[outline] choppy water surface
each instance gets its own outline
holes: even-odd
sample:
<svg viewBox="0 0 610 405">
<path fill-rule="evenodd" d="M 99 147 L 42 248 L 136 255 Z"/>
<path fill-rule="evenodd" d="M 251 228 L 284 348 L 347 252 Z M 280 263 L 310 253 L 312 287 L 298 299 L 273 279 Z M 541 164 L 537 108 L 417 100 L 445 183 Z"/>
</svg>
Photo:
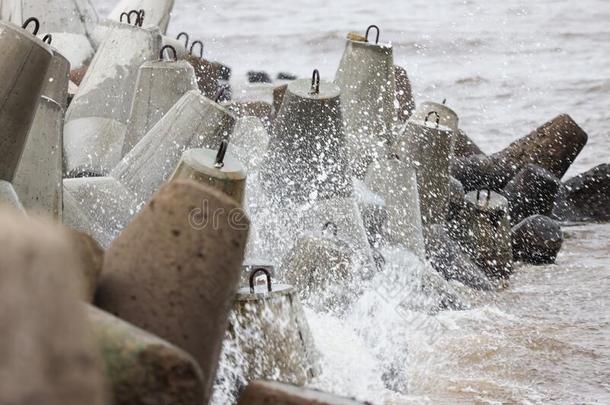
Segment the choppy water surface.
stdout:
<svg viewBox="0 0 610 405">
<path fill-rule="evenodd" d="M 346 31 L 363 31 L 370 23 L 381 26 L 381 41 L 394 43 L 396 63 L 407 67 L 418 101 L 448 99 L 448 104 L 459 113 L 461 127 L 489 153 L 499 149 L 561 112 L 567 112 L 589 133 L 589 143 L 567 176 L 608 161 L 610 139 L 610 2 L 604 0 L 557 1 L 481 0 L 383 0 L 375 2 L 352 0 L 271 1 L 267 0 L 177 0 L 169 32 L 189 31 L 193 37 L 204 39 L 206 55 L 229 64 L 240 79 L 247 70 L 290 71 L 305 76 L 318 67 L 324 79 L 332 79 L 343 50 Z M 447 311 L 434 315 L 397 311 L 393 299 L 372 289 L 363 295 L 350 314 L 342 318 L 308 311 L 313 332 L 323 356 L 324 373 L 314 385 L 337 393 L 354 395 L 377 403 L 464 403 L 610 403 L 610 225 L 596 225 L 565 228 L 567 239 L 556 266 L 518 268 L 509 288 L 493 296 L 471 297 L 472 308 L 465 311 Z M 103 16 L 114 2 L 106 0 L 97 5 Z M 406 268 L 417 266 L 404 258 Z M 219 404 L 226 398 L 217 394 Z"/>
</svg>

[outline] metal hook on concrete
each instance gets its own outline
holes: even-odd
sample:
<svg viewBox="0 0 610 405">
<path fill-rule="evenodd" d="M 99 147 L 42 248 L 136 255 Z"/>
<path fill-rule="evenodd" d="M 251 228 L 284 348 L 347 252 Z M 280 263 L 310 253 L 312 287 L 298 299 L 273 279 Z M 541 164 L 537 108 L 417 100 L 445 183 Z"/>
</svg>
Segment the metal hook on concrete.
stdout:
<svg viewBox="0 0 610 405">
<path fill-rule="evenodd" d="M 204 45 L 202 41 L 198 40 L 196 40 L 191 44 L 190 51 L 191 55 L 193 55 L 193 52 L 195 45 L 199 45 L 200 53 L 199 59 L 203 58 Z"/>
<path fill-rule="evenodd" d="M 217 92 L 215 96 L 214 101 L 218 103 L 221 99 L 225 92 L 225 87 L 221 87 Z"/>
<path fill-rule="evenodd" d="M 171 45 L 166 45 L 161 48 L 159 56 L 159 60 L 164 60 L 164 52 L 166 49 L 172 52 L 173 54 L 173 60 L 176 61 L 177 61 L 177 53 L 175 48 Z"/>
<path fill-rule="evenodd" d="M 434 111 L 430 111 L 426 116 L 424 122 L 425 123 L 427 123 L 429 118 L 431 115 L 435 115 L 436 117 L 436 127 L 438 128 L 440 121 L 440 116 L 438 112 Z"/>
<path fill-rule="evenodd" d="M 266 277 L 267 288 L 268 292 L 272 292 L 271 274 L 268 270 L 262 267 L 258 267 L 260 268 L 253 269 L 250 275 L 249 279 L 250 293 L 254 293 L 255 292 L 255 288 L 254 281 L 258 273 L 264 273 Z"/>
<path fill-rule="evenodd" d="M 314 68 L 312 75 L 310 94 L 314 95 L 318 95 L 319 94 L 320 84 L 320 75 L 318 70 Z"/>
<path fill-rule="evenodd" d="M 219 169 L 223 167 L 224 165 L 224 160 L 228 147 L 228 143 L 225 139 L 221 143 L 216 156 L 215 160 L 214 167 Z"/>
<path fill-rule="evenodd" d="M 52 36 L 51 34 L 47 34 L 43 37 L 42 41 L 50 45 L 51 45 L 52 40 Z"/>
<path fill-rule="evenodd" d="M 376 25 L 370 25 L 367 29 L 365 35 L 366 41 L 369 42 L 368 39 L 369 34 L 371 29 L 375 29 L 376 31 L 376 39 L 375 44 L 378 44 L 379 40 L 380 30 L 378 26 Z"/>
<path fill-rule="evenodd" d="M 188 33 L 184 32 L 182 32 L 177 35 L 176 39 L 179 40 L 184 36 L 185 38 L 185 49 L 188 49 L 188 45 L 190 40 Z"/>
<path fill-rule="evenodd" d="M 124 16 L 127 20 L 127 23 L 129 23 L 129 14 L 126 12 L 122 12 L 120 15 L 119 22 L 123 23 L 124 21 L 123 22 Z"/>
<path fill-rule="evenodd" d="M 322 229 L 324 230 L 322 231 L 330 230 L 334 237 L 335 235 L 335 238 L 338 234 L 338 226 L 333 222 L 329 221 L 325 223 Z"/>
<path fill-rule="evenodd" d="M 29 26 L 30 23 L 34 22 L 35 24 L 33 35 L 37 35 L 38 32 L 40 27 L 40 23 L 38 19 L 34 17 L 30 17 L 23 23 L 22 28 L 25 29 Z"/>
</svg>

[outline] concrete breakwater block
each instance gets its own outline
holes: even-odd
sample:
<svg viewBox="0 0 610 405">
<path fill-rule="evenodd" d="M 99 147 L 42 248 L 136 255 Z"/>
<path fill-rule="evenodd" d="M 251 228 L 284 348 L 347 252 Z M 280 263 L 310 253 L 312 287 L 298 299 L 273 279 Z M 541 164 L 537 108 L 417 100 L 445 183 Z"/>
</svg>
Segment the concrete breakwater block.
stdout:
<svg viewBox="0 0 610 405">
<path fill-rule="evenodd" d="M 476 155 L 484 155 L 484 154 L 478 145 L 460 128 L 454 135 L 453 144 L 453 157 L 466 157 Z"/>
<path fill-rule="evenodd" d="M 397 116 L 399 121 L 406 122 L 409 118 L 415 109 L 415 103 L 412 91 L 412 88 L 406 69 L 395 64 L 394 68 L 396 92 L 396 99 L 398 102 L 398 109 Z"/>
<path fill-rule="evenodd" d="M 502 193 L 506 197 L 509 202 L 509 210 L 511 225 L 515 225 L 524 219 L 534 214 L 549 215 L 553 209 L 554 203 L 560 184 L 559 179 L 543 168 L 536 165 L 527 165 L 507 184 Z"/>
<path fill-rule="evenodd" d="M 48 69 L 46 75 L 41 93 L 41 96 L 49 98 L 59 104 L 63 110 L 67 109 L 70 68 L 70 63 L 66 57 L 57 50 L 53 48 L 53 56 Z"/>
<path fill-rule="evenodd" d="M 191 54 L 186 56 L 185 60 L 192 65 L 195 73 L 198 87 L 203 95 L 215 101 L 219 91 L 219 82 L 218 78 L 220 74 L 220 66 L 217 64 L 203 58 L 203 45 L 201 45 L 201 51 L 197 57 L 193 51 L 194 45 L 198 42 L 194 42 L 191 46 Z"/>
<path fill-rule="evenodd" d="M 121 21 L 121 14 L 126 11 L 133 10 L 143 10 L 143 22 L 145 26 L 152 26 L 159 27 L 161 33 L 165 34 L 170 20 L 174 4 L 174 0 L 120 0 L 115 6 L 108 16 L 109 19 L 116 21 Z"/>
<path fill-rule="evenodd" d="M 0 180 L 0 205 L 8 206 L 20 212 L 25 213 L 25 210 L 12 184 L 4 180 Z"/>
<path fill-rule="evenodd" d="M 464 157 L 454 157 L 451 161 L 450 171 L 451 175 L 461 182 L 466 192 L 487 189 L 495 191 L 500 191 L 510 180 L 516 173 L 515 169 L 511 168 L 507 168 L 491 158 L 482 154 L 477 154 Z"/>
<path fill-rule="evenodd" d="M 248 174 L 257 170 L 262 162 L 267 152 L 270 137 L 262 122 L 257 117 L 247 116 L 237 120 L 232 134 L 230 138 L 231 139 L 228 150 L 228 153 L 233 155 L 243 164 Z"/>
<path fill-rule="evenodd" d="M 64 135 L 65 170 L 70 178 L 85 174 L 107 175 L 120 160 L 133 96 L 136 89 L 134 85 L 140 67 L 144 62 L 157 59 L 160 48 L 161 40 L 158 28 L 144 29 L 126 24 L 118 23 L 116 27 L 111 27 L 105 32 L 104 40 L 94 57 L 66 113 Z"/>
<path fill-rule="evenodd" d="M 17 168 L 13 182 L 15 189 L 19 196 L 21 201 L 28 212 L 44 215 L 60 220 L 62 216 L 63 187 L 62 183 L 63 163 L 63 137 L 64 111 L 59 103 L 43 95 L 39 102 L 37 110 L 21 159 Z"/>
<path fill-rule="evenodd" d="M 449 206 L 447 216 L 447 221 L 450 222 L 458 218 L 465 206 L 465 196 L 466 194 L 463 186 L 460 181 L 456 179 L 452 176 L 450 176 L 450 183 Z"/>
<path fill-rule="evenodd" d="M 528 164 L 535 164 L 544 168 L 557 177 L 561 179 L 587 142 L 588 136 L 569 115 L 562 114 L 538 128 L 528 135 L 515 141 L 503 150 L 492 155 L 492 159 L 505 168 L 514 168 L 516 173 Z"/>
<path fill-rule="evenodd" d="M 201 371 L 195 360 L 184 351 L 157 337 L 93 306 L 87 306 L 86 310 L 89 324 L 100 351 L 112 392 L 115 405 L 144 405 L 155 404 L 178 405 L 203 405 L 204 390 Z"/>
<path fill-rule="evenodd" d="M 433 225 L 430 230 L 427 242 L 427 252 L 428 258 L 432 266 L 447 280 L 455 280 L 460 282 L 465 285 L 475 289 L 488 291 L 493 290 L 493 286 L 483 270 L 478 267 L 461 249 L 458 243 L 452 239 L 442 225 Z"/>
<path fill-rule="evenodd" d="M 563 242 L 563 234 L 560 225 L 552 219 L 542 215 L 533 215 L 523 220 L 512 229 L 512 242 L 514 259 L 522 262 L 534 264 L 547 264 L 554 263 Z"/>
<path fill-rule="evenodd" d="M 235 201 L 218 191 L 189 181 L 174 181 L 163 186 L 159 191 L 113 242 L 105 254 L 104 266 L 96 300 L 99 307 L 178 346 L 192 355 L 201 366 L 204 382 L 204 404 L 209 400 L 229 314 L 239 279 L 249 227 L 249 220 Z"/>
<path fill-rule="evenodd" d="M 396 113 L 394 104 L 396 97 L 395 71 L 392 45 L 379 43 L 379 28 L 371 26 L 367 31 L 364 41 L 347 39 L 346 46 L 336 73 L 334 83 L 339 87 L 341 98 L 342 117 L 344 122 L 349 169 L 353 176 L 363 179 L 366 174 L 369 163 L 373 160 L 381 158 L 385 151 L 381 146 L 383 142 L 390 140 L 392 128 L 396 120 Z M 376 33 L 370 32 L 377 28 Z M 376 35 L 375 41 L 372 35 Z"/>
<path fill-rule="evenodd" d="M 275 379 L 303 386 L 320 373 L 318 357 L 308 323 L 295 288 L 289 285 L 272 283 L 271 278 L 266 269 L 254 268 L 250 274 L 249 286 L 238 290 L 230 317 L 228 334 L 235 344 L 243 360 L 245 378 L 249 381 L 260 379 Z M 258 274 L 267 276 L 265 285 L 257 285 L 255 278 Z"/>
<path fill-rule="evenodd" d="M 229 101 L 223 103 L 223 106 L 233 113 L 238 117 L 257 117 L 265 126 L 265 128 L 270 128 L 272 123 L 272 118 L 274 114 L 272 104 L 262 101 Z"/>
<path fill-rule="evenodd" d="M 192 90 L 197 90 L 197 84 L 194 70 L 188 62 L 176 59 L 176 50 L 172 47 L 163 47 L 159 56 L 159 60 L 145 62 L 138 69 L 134 96 L 131 105 L 129 122 L 127 126 L 127 130 L 122 148 L 122 156 L 126 155 L 174 105 L 183 95 Z M 164 60 L 164 52 L 169 54 L 169 60 Z"/>
<path fill-rule="evenodd" d="M 0 209 L 0 240 L 3 250 L 0 260 L 0 352 L 2 358 L 0 365 L 0 404 L 42 404 L 57 405 L 108 404 L 102 371 L 97 354 L 89 335 L 84 314 L 79 302 L 82 296 L 79 264 L 66 236 L 60 227 L 18 215 L 10 209 Z"/>
<path fill-rule="evenodd" d="M 104 249 L 92 237 L 82 232 L 66 227 L 70 244 L 78 259 L 82 272 L 84 284 L 84 292 L 85 298 L 88 302 L 92 302 L 96 291 L 103 264 Z"/>
<path fill-rule="evenodd" d="M 340 397 L 319 391 L 295 386 L 288 384 L 278 382 L 266 381 L 253 381 L 247 387 L 240 397 L 237 405 L 265 405 L 269 404 L 280 405 L 372 405 L 367 402 L 360 402 L 354 399 Z"/>
<path fill-rule="evenodd" d="M 224 140 L 218 150 L 206 149 L 191 149 L 184 152 L 180 161 L 170 180 L 191 180 L 206 185 L 210 186 L 222 192 L 235 200 L 238 204 L 243 205 L 246 183 L 246 171 L 239 161 L 230 155 L 226 154 L 228 143 Z"/>
<path fill-rule="evenodd" d="M 140 206 L 140 199 L 113 177 L 81 177 L 83 178 L 64 179 L 63 183 L 64 191 L 64 202 L 63 220 L 66 225 L 90 235 L 104 247 L 109 246 L 110 242 L 115 238 L 137 212 Z"/>
<path fill-rule="evenodd" d="M 206 98 L 197 89 L 185 93 L 165 115 L 136 145 L 119 163 L 109 174 L 119 181 L 129 190 L 136 195 L 141 203 L 146 202 L 171 175 L 178 164 L 184 151 L 195 148 L 217 148 L 223 140 L 228 140 L 235 123 L 235 117 L 220 105 Z"/>
<path fill-rule="evenodd" d="M 553 217 L 563 221 L 592 221 L 605 222 L 610 221 L 610 164 L 601 164 L 586 172 L 572 178 L 563 183 L 558 194 L 553 211 Z"/>
<path fill-rule="evenodd" d="M 12 181 L 24 148 L 36 111 L 36 107 L 38 103 L 44 83 L 45 76 L 53 55 L 51 48 L 35 36 L 38 31 L 38 20 L 29 20 L 29 30 L 35 25 L 34 36 L 28 30 L 0 20 L 0 46 L 2 53 L 0 60 L 0 124 L 0 149 L 2 156 L 0 163 L 0 180 Z"/>
</svg>

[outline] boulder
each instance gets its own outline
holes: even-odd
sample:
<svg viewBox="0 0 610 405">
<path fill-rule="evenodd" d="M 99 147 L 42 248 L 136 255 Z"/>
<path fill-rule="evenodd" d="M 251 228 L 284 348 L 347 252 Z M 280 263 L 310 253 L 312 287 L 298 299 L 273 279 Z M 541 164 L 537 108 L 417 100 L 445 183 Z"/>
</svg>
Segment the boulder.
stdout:
<svg viewBox="0 0 610 405">
<path fill-rule="evenodd" d="M 541 215 L 534 215 L 525 219 L 512 228 L 512 246 L 514 259 L 523 262 L 533 264 L 547 264 L 554 263 L 563 242 L 563 235 L 559 224 L 548 217 Z"/>
<path fill-rule="evenodd" d="M 588 171 L 570 179 L 563 184 L 558 195 L 553 211 L 553 216 L 558 219 L 564 221 L 590 221 L 603 222 L 610 221 L 610 164 L 602 164 Z"/>
<path fill-rule="evenodd" d="M 509 210 L 511 225 L 515 225 L 524 219 L 535 214 L 550 215 L 553 208 L 554 203 L 560 184 L 559 179 L 543 168 L 536 165 L 530 164 L 521 170 L 505 187 L 502 194 L 506 197 L 509 202 Z"/>
<path fill-rule="evenodd" d="M 319 391 L 295 386 L 278 382 L 266 381 L 261 381 L 257 380 L 250 383 L 240 397 L 236 405 L 265 405 L 269 404 L 278 405 L 361 405 L 370 404 L 357 401 L 354 399 L 339 397 Z"/>
<path fill-rule="evenodd" d="M 247 74 L 248 82 L 251 83 L 272 83 L 272 80 L 269 74 L 263 71 L 248 71 Z"/>
<path fill-rule="evenodd" d="M 429 237 L 426 242 L 427 255 L 430 262 L 434 269 L 440 273 L 447 280 L 455 280 L 460 282 L 465 285 L 475 289 L 488 291 L 494 288 L 484 271 L 477 266 L 461 249 L 458 243 L 452 239 L 442 225 L 434 225 L 430 228 Z"/>
</svg>

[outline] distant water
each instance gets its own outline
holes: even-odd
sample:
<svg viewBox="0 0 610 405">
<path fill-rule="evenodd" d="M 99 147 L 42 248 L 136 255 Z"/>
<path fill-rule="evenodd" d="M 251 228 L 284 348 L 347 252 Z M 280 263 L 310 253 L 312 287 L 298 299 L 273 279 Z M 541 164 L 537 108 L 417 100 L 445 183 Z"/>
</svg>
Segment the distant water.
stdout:
<svg viewBox="0 0 610 405">
<path fill-rule="evenodd" d="M 395 62 L 407 68 L 418 101 L 449 99 L 447 103 L 460 115 L 460 125 L 488 154 L 497 150 L 562 112 L 569 113 L 590 136 L 587 146 L 569 172 L 568 177 L 609 160 L 610 142 L 610 2 L 606 0 L 502 0 L 380 0 L 375 2 L 350 0 L 271 1 L 267 0 L 177 0 L 169 33 L 187 32 L 205 42 L 205 54 L 232 67 L 236 78 L 242 80 L 247 70 L 288 71 L 305 77 L 316 67 L 325 79 L 332 80 L 343 49 L 347 31 L 363 31 L 370 23 L 381 26 L 381 41 L 394 43 Z M 314 334 L 324 358 L 325 373 L 314 385 L 342 394 L 350 394 L 378 403 L 610 403 L 610 225 L 594 225 L 565 228 L 567 239 L 556 266 L 518 268 L 509 288 L 493 297 L 478 297 L 470 311 L 446 311 L 423 321 L 399 317 L 378 297 L 365 295 L 347 319 L 337 319 L 324 314 L 308 313 Z M 387 375 L 394 368 L 407 377 L 402 386 L 388 388 Z M 103 16 L 114 2 L 103 0 L 96 4 Z"/>
</svg>

